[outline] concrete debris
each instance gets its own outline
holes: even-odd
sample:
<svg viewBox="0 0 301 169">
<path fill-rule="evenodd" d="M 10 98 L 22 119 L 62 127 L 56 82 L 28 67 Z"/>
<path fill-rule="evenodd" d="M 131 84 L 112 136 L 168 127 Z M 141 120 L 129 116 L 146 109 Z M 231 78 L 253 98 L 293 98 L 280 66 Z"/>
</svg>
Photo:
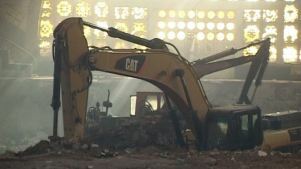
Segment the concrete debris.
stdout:
<svg viewBox="0 0 301 169">
<path fill-rule="evenodd" d="M 214 156 L 219 155 L 221 153 L 217 150 L 212 150 L 214 151 L 209 152 L 209 155 Z"/>
<path fill-rule="evenodd" d="M 101 118 L 97 124 L 89 126 L 86 131 L 87 135 L 87 140 L 92 140 L 90 141 L 96 143 L 103 148 L 118 149 L 132 148 L 152 146 L 167 146 L 176 144 L 176 137 L 170 120 L 166 119 L 160 119 L 152 120 L 156 117 L 148 118 L 125 117 L 123 118 Z M 156 120 L 156 124 L 152 123 Z"/>
<path fill-rule="evenodd" d="M 0 160 L 3 159 L 11 159 L 16 157 L 16 153 L 8 150 L 6 151 L 4 152 L 6 153 L 1 154 L 0 159 Z"/>
<path fill-rule="evenodd" d="M 233 153 L 238 154 L 242 154 L 242 152 L 240 151 L 236 151 Z"/>
<path fill-rule="evenodd" d="M 211 157 L 208 157 L 203 159 L 205 164 L 210 165 L 208 166 L 213 166 L 217 165 L 217 160 L 216 159 Z"/>
<path fill-rule="evenodd" d="M 81 144 L 72 144 L 72 149 L 77 150 L 79 150 L 81 146 L 79 145 Z"/>
<path fill-rule="evenodd" d="M 43 140 L 41 141 L 35 145 L 33 146 L 31 146 L 25 150 L 21 152 L 17 153 L 17 155 L 21 156 L 34 155 L 48 153 L 51 151 L 52 147 L 51 147 L 49 142 L 45 140 Z"/>
<path fill-rule="evenodd" d="M 279 152 L 280 155 L 284 157 L 287 157 L 292 155 L 292 153 L 285 153 Z"/>
<path fill-rule="evenodd" d="M 86 144 L 83 144 L 81 147 L 81 149 L 86 150 L 90 147 Z"/>
<path fill-rule="evenodd" d="M 88 169 L 92 169 L 95 168 L 91 165 L 88 165 L 87 168 Z"/>
<path fill-rule="evenodd" d="M 134 152 L 136 150 L 132 148 L 126 148 L 124 151 L 128 154 L 130 154 Z"/>
<path fill-rule="evenodd" d="M 169 154 L 168 152 L 163 152 L 158 155 L 163 158 L 168 158 Z"/>
<path fill-rule="evenodd" d="M 248 169 L 248 167 L 246 165 L 242 164 L 240 164 L 239 168 L 242 169 Z"/>
<path fill-rule="evenodd" d="M 91 144 L 91 148 L 99 148 L 99 145 L 97 144 Z"/>
<path fill-rule="evenodd" d="M 262 157 L 266 157 L 268 154 L 269 153 L 259 150 L 258 152 L 258 156 Z"/>
<path fill-rule="evenodd" d="M 105 149 L 95 154 L 95 157 L 100 158 L 110 158 L 118 156 L 120 154 L 117 152 L 112 152 L 108 150 L 110 149 Z"/>
<path fill-rule="evenodd" d="M 177 161 L 182 163 L 186 161 L 185 160 L 184 158 L 177 158 Z"/>
<path fill-rule="evenodd" d="M 21 169 L 30 168 L 67 168 L 90 169 L 99 168 L 99 166 L 104 166 L 104 168 L 120 169 L 129 168 L 160 168 L 171 169 L 177 166 L 184 169 L 197 168 L 211 169 L 216 168 L 222 168 L 226 169 L 235 168 L 239 168 L 243 169 L 254 168 L 260 169 L 271 168 L 280 169 L 293 168 L 301 165 L 300 154 L 296 153 L 282 153 L 275 151 L 271 152 L 271 156 L 265 158 L 261 158 L 270 155 L 264 151 L 258 150 L 230 151 L 220 151 L 216 150 L 212 151 L 201 151 L 203 152 L 193 151 L 172 147 L 167 147 L 151 146 L 144 148 L 132 148 L 120 149 L 102 148 L 102 144 L 97 148 L 91 148 L 98 146 L 86 144 L 79 145 L 80 149 L 65 149 L 62 145 L 50 143 L 49 147 L 44 144 L 48 142 L 41 142 L 29 149 L 25 152 L 41 152 L 39 148 L 44 147 L 46 150 L 50 148 L 52 152 L 48 154 L 44 154 L 36 156 L 30 156 L 29 158 L 16 156 L 14 152 L 8 152 L 4 155 L 0 155 L 0 169 L 13 168 L 19 168 L 24 165 L 32 165 Z M 82 149 L 83 146 L 90 147 L 86 149 Z M 22 161 L 26 159 L 26 163 Z"/>
</svg>

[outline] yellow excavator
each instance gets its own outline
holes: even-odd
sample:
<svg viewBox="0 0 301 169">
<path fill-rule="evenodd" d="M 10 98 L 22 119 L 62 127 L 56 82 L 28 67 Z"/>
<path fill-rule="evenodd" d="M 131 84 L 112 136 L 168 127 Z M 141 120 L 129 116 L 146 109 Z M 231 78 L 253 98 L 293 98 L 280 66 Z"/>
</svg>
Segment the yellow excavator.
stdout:
<svg viewBox="0 0 301 169">
<path fill-rule="evenodd" d="M 92 75 L 91 71 L 101 71 L 141 79 L 150 83 L 156 86 L 164 92 L 167 106 L 176 105 L 178 109 L 182 114 L 186 122 L 187 126 L 192 132 L 195 138 L 198 149 L 208 149 L 217 148 L 231 150 L 252 148 L 262 143 L 263 139 L 263 133 L 261 125 L 261 111 L 259 107 L 252 105 L 238 105 L 222 107 L 214 107 L 209 103 L 193 64 L 189 62 L 183 57 L 180 54 L 174 45 L 159 39 L 155 39 L 149 40 L 125 33 L 113 28 L 103 29 L 91 23 L 83 21 L 81 18 L 68 18 L 60 23 L 56 28 L 54 32 L 54 41 L 53 45 L 54 61 L 54 73 L 52 105 L 54 112 L 53 139 L 57 138 L 57 131 L 58 113 L 61 103 L 59 98 L 62 98 L 63 119 L 64 127 L 64 138 L 75 142 L 79 142 L 85 139 L 85 129 L 88 93 L 88 89 L 92 82 Z M 100 47 L 90 46 L 89 47 L 82 28 L 86 26 L 106 32 L 109 36 L 147 47 L 145 50 L 137 49 L 113 49 L 108 46 Z M 184 144 L 176 115 L 171 111 L 171 118 L 173 122 L 176 133 L 180 143 Z M 259 50 L 264 54 L 269 56 L 270 39 L 258 42 L 262 46 Z M 170 52 L 168 46 L 172 46 L 176 49 L 177 54 Z M 257 56 L 249 56 L 242 60 L 251 60 Z"/>
</svg>

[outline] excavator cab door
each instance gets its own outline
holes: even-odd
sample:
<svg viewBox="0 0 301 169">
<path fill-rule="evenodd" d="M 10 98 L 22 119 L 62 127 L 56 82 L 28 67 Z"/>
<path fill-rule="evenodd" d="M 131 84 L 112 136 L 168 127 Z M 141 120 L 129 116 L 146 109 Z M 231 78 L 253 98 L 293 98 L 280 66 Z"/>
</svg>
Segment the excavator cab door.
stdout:
<svg viewBox="0 0 301 169">
<path fill-rule="evenodd" d="M 253 148 L 258 145 L 259 146 L 262 141 L 261 119 L 260 112 L 252 110 L 254 111 L 249 111 L 235 112 L 233 117 L 234 118 L 229 121 L 229 140 L 231 141 L 229 145 L 232 149 L 248 149 Z"/>
<path fill-rule="evenodd" d="M 249 149 L 261 144 L 262 140 L 261 117 L 261 112 L 259 108 L 254 106 L 232 106 L 234 107 L 219 108 L 211 110 L 211 115 L 208 121 L 208 136 L 207 145 L 208 149 L 216 148 L 221 149 L 230 150 Z"/>
</svg>

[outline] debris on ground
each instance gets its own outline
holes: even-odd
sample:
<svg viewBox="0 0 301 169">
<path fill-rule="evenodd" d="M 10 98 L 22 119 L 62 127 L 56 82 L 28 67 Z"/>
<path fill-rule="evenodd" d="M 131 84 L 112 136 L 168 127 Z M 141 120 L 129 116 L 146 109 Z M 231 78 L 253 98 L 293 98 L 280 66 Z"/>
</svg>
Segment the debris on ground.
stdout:
<svg viewBox="0 0 301 169">
<path fill-rule="evenodd" d="M 209 151 L 193 151 L 173 146 L 168 147 L 152 146 L 141 148 L 109 149 L 110 148 L 105 149 L 100 146 L 89 144 L 82 144 L 74 147 L 80 147 L 70 149 L 70 145 L 66 147 L 57 144 L 53 144 L 47 141 L 40 141 L 39 143 L 21 152 L 16 153 L 12 152 L 7 152 L 1 155 L 0 156 L 0 169 L 15 168 L 21 169 L 44 168 L 51 168 L 68 169 L 70 168 L 85 169 L 104 168 L 109 169 L 139 168 L 144 169 L 158 168 L 171 169 L 194 169 L 199 168 L 210 169 L 214 168 L 229 169 L 235 168 L 250 169 L 254 168 L 259 169 L 271 168 L 276 169 L 290 169 L 288 168 L 296 169 L 301 167 L 301 153 L 283 153 L 274 151 L 269 153 L 255 149 L 242 151 L 221 151 L 217 150 Z"/>
<path fill-rule="evenodd" d="M 140 123 L 133 119 L 130 120 L 121 118 L 120 120 L 110 120 L 103 121 L 102 125 L 108 128 L 90 127 L 90 132 L 99 134 L 97 137 L 91 137 L 83 143 L 75 143 L 61 139 L 57 139 L 53 141 L 42 140 L 35 145 L 29 147 L 23 151 L 17 152 L 8 151 L 0 156 L 0 169 L 16 168 L 21 169 L 51 168 L 62 169 L 76 168 L 77 169 L 92 169 L 96 168 L 115 169 L 153 169 L 157 168 L 170 169 L 196 169 L 200 168 L 207 169 L 230 169 L 234 168 L 249 169 L 263 169 L 267 168 L 280 169 L 298 169 L 301 165 L 301 153 L 297 151 L 294 153 L 285 153 L 276 151 L 266 152 L 257 147 L 251 150 L 227 151 L 214 150 L 210 151 L 198 151 L 194 148 L 179 148 L 175 142 L 175 136 L 170 126 L 161 126 L 167 124 L 166 121 L 157 122 L 154 126 L 152 120 L 147 120 Z M 103 124 L 107 122 L 111 124 Z M 165 135 L 161 133 L 169 133 Z"/>
<path fill-rule="evenodd" d="M 267 152 L 259 150 L 258 152 L 258 156 L 262 157 L 266 157 L 268 155 Z"/>
<path fill-rule="evenodd" d="M 17 155 L 22 156 L 34 155 L 43 154 L 47 153 L 51 151 L 51 149 L 49 141 L 43 140 L 41 141 L 35 145 L 33 146 L 31 146 L 25 150 L 18 153 L 17 154 Z"/>
</svg>

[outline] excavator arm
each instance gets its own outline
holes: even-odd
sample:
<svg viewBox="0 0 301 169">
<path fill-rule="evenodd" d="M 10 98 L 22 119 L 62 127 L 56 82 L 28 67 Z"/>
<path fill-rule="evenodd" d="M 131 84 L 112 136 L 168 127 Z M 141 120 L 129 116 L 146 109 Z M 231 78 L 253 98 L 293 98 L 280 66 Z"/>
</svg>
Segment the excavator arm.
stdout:
<svg viewBox="0 0 301 169">
<path fill-rule="evenodd" d="M 269 53 L 270 45 L 270 39 L 268 38 L 261 41 L 251 43 L 241 48 L 237 49 L 232 48 L 216 54 L 192 62 L 192 65 L 199 79 L 204 76 L 212 73 L 230 68 L 248 63 L 252 62 L 251 63 L 249 70 L 247 75 L 241 92 L 237 103 L 240 104 L 244 103 L 251 104 L 255 94 L 258 86 L 260 86 L 266 68 L 268 63 L 270 52 Z M 255 55 L 241 56 L 236 58 L 221 60 L 220 59 L 233 55 L 240 51 L 255 45 L 260 45 L 259 49 Z M 248 97 L 248 93 L 252 83 L 255 78 L 255 88 L 251 100 Z"/>
<path fill-rule="evenodd" d="M 192 67 L 185 59 L 178 55 L 171 53 L 166 50 L 159 47 L 155 49 L 140 50 L 136 49 L 121 49 L 97 48 L 89 49 L 87 42 L 84 36 L 83 29 L 84 24 L 91 27 L 80 18 L 69 18 L 60 23 L 54 31 L 55 45 L 55 55 L 54 59 L 56 68 L 54 77 L 60 77 L 54 79 L 54 83 L 60 84 L 62 91 L 62 101 L 64 129 L 65 138 L 77 141 L 84 139 L 85 118 L 87 108 L 88 92 L 88 88 L 92 81 L 91 71 L 102 71 L 141 79 L 151 83 L 161 89 L 178 107 L 183 114 L 189 126 L 192 130 L 200 144 L 204 141 L 205 122 L 207 113 L 210 107 L 203 89 Z M 55 94 L 53 100 L 56 106 L 54 109 L 56 113 L 59 106 L 59 97 Z M 61 64 L 56 65 L 57 62 Z"/>
</svg>

